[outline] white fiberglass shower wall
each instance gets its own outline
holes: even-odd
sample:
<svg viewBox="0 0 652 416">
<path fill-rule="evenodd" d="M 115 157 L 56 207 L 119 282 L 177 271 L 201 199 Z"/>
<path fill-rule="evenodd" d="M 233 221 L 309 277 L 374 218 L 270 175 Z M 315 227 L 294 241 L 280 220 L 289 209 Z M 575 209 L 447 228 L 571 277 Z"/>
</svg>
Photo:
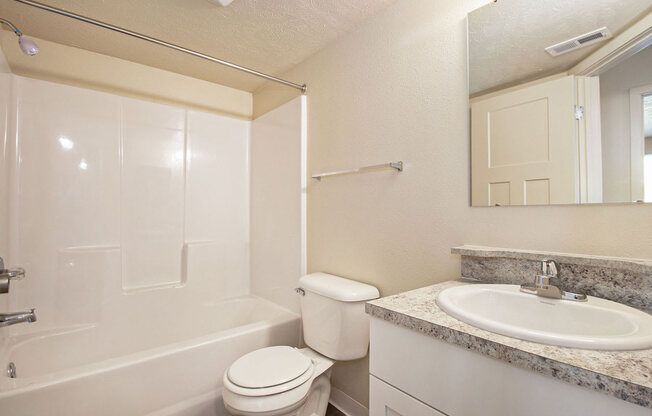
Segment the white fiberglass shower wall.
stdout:
<svg viewBox="0 0 652 416">
<path fill-rule="evenodd" d="M 297 99 L 253 122 L 6 74 L 0 75 L 0 254 L 8 267 L 24 266 L 27 276 L 11 284 L 10 293 L 0 295 L 0 313 L 36 308 L 37 322 L 0 328 L 0 408 L 14 415 L 51 414 L 138 415 L 226 415 L 221 402 L 221 376 L 231 362 L 247 352 L 270 345 L 298 345 L 300 322 L 293 288 L 305 267 L 305 96 Z M 12 380 L 2 371 L 11 362 L 15 363 L 18 377 Z M 258 230 L 250 230 L 250 215 Z M 250 181 L 255 192 L 250 202 Z"/>
<path fill-rule="evenodd" d="M 7 160 L 3 181 L 7 186 L 7 235 L 3 235 L 3 256 L 8 265 L 21 266 L 27 270 L 27 278 L 12 285 L 8 307 L 14 311 L 36 306 L 39 321 L 35 324 L 15 326 L 13 332 L 100 322 L 121 307 L 146 314 L 144 307 L 164 307 L 156 313 L 249 293 L 249 200 L 248 155 L 250 122 L 5 74 L 10 90 L 3 89 L 8 110 Z M 154 290 L 167 287 L 174 290 Z"/>
</svg>

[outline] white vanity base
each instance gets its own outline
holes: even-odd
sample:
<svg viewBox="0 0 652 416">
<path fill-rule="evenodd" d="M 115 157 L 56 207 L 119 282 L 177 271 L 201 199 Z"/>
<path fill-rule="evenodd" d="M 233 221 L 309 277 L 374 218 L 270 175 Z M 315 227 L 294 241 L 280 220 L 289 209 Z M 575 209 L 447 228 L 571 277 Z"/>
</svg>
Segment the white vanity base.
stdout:
<svg viewBox="0 0 652 416">
<path fill-rule="evenodd" d="M 560 415 L 578 415 L 607 416 L 619 415 L 636 416 L 650 415 L 651 410 L 590 389 L 573 385 L 499 361 L 481 354 L 393 324 L 376 318 L 371 318 L 370 370 L 370 416 L 438 416 L 444 414 L 451 416 L 494 416 L 517 415 L 539 416 Z"/>
</svg>

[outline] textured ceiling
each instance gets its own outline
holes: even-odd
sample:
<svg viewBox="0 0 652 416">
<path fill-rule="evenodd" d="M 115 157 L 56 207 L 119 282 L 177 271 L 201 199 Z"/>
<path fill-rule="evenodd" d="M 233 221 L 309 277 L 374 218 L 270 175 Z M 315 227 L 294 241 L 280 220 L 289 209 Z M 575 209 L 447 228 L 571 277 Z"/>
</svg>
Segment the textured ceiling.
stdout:
<svg viewBox="0 0 652 416">
<path fill-rule="evenodd" d="M 493 89 L 499 86 L 514 84 L 519 81 L 526 81 L 561 72 L 569 69 L 605 43 L 601 42 L 555 57 L 550 56 L 544 48 L 604 26 L 608 28 L 612 36 L 617 35 L 652 9 L 652 0 L 500 0 L 496 3 L 491 3 L 474 11 L 469 14 L 469 62 L 470 90 L 471 94 Z"/>
<path fill-rule="evenodd" d="M 40 0 L 43 3 L 151 36 L 269 74 L 280 75 L 322 48 L 328 43 L 394 2 L 390 0 L 236 0 L 226 8 L 207 0 Z M 124 59 L 249 91 L 255 90 L 264 81 L 250 75 L 136 39 L 9 0 L 0 0 L 0 17 L 11 20 L 26 34 L 64 44 Z M 289 80 L 299 83 L 303 80 Z"/>
</svg>

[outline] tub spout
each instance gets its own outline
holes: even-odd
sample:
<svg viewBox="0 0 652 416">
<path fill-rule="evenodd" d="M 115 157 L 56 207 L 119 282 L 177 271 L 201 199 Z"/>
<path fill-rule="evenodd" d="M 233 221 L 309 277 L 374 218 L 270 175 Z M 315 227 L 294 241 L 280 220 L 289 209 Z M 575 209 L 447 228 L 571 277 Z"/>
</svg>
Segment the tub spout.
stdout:
<svg viewBox="0 0 652 416">
<path fill-rule="evenodd" d="M 37 321 L 35 310 L 33 308 L 29 311 L 21 312 L 4 314 L 0 314 L 0 327 L 3 327 L 25 322 L 31 323 Z"/>
</svg>

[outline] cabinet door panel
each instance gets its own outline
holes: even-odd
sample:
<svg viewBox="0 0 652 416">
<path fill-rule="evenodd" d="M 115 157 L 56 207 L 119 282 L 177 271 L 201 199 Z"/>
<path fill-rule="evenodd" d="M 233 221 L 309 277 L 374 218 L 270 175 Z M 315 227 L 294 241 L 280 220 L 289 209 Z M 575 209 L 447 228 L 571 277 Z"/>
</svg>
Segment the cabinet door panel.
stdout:
<svg viewBox="0 0 652 416">
<path fill-rule="evenodd" d="M 373 376 L 370 376 L 370 416 L 445 416 L 445 415 L 406 394 Z"/>
</svg>

